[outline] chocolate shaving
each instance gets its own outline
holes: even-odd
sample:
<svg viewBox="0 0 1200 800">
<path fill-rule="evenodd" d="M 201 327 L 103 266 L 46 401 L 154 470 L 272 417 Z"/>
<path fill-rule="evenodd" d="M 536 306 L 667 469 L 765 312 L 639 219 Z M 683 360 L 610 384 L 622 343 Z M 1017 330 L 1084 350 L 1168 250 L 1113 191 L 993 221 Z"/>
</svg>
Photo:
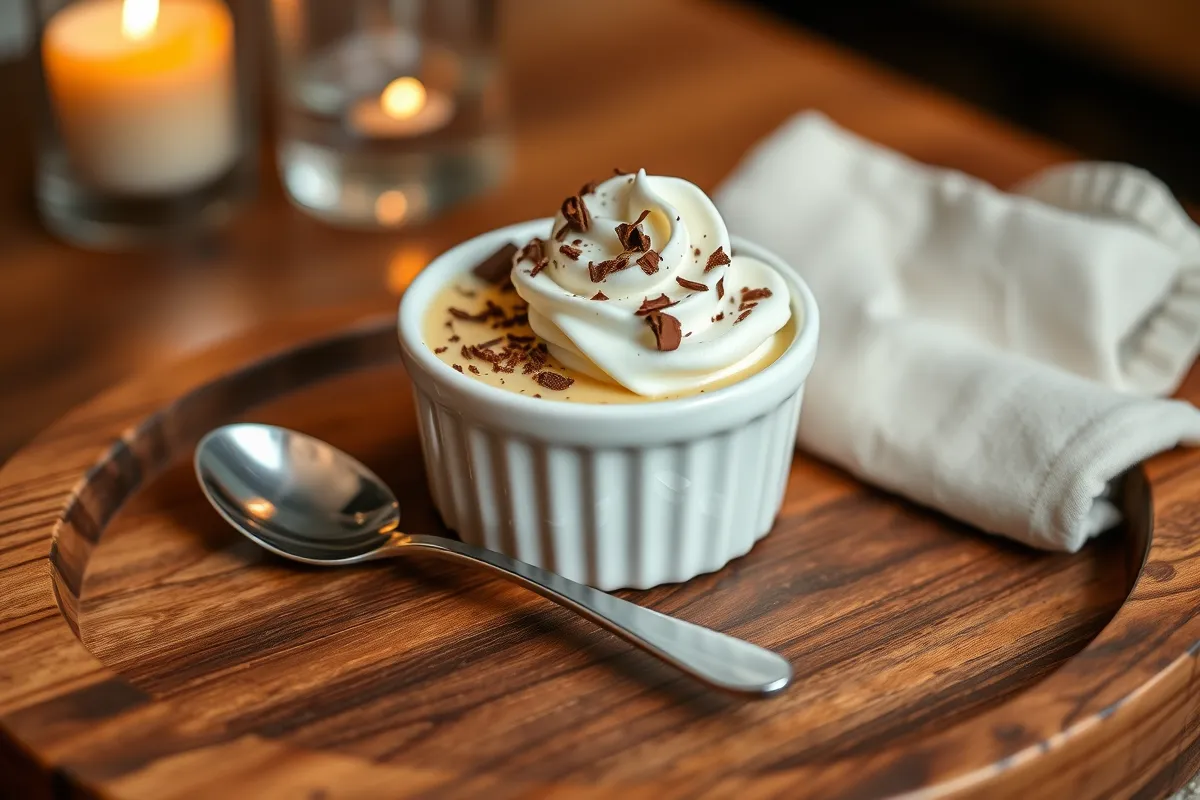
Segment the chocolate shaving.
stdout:
<svg viewBox="0 0 1200 800">
<path fill-rule="evenodd" d="M 541 371 L 533 379 L 540 385 L 548 389 L 556 391 L 561 391 L 570 387 L 574 382 L 574 380 L 558 373 L 547 371 Z"/>
<path fill-rule="evenodd" d="M 596 301 L 606 301 L 609 299 L 602 291 L 598 291 L 595 295 L 590 298 L 591 300 Z"/>
<path fill-rule="evenodd" d="M 724 295 L 724 287 L 723 283 L 724 279 L 723 277 L 718 280 L 716 287 L 717 294 L 718 300 L 722 299 Z"/>
<path fill-rule="evenodd" d="M 626 252 L 641 252 L 649 250 L 651 246 L 650 236 L 641 229 L 641 224 L 650 213 L 648 209 L 642 211 L 637 219 L 631 223 L 621 223 L 616 226 L 615 230 L 619 241 Z"/>
<path fill-rule="evenodd" d="M 507 243 L 490 256 L 473 268 L 472 272 L 478 278 L 489 284 L 498 284 L 510 273 L 513 262 L 513 257 L 517 252 L 518 248 L 513 243 Z"/>
<path fill-rule="evenodd" d="M 471 350 L 473 349 L 464 344 L 461 348 L 460 355 L 466 360 L 470 360 L 472 357 Z"/>
<path fill-rule="evenodd" d="M 460 373 L 463 373 L 463 368 L 458 364 L 454 364 L 452 365 L 453 369 L 454 369 Z"/>
<path fill-rule="evenodd" d="M 724 312 L 720 312 L 714 317 L 710 320 L 715 323 L 723 320 L 725 315 Z"/>
<path fill-rule="evenodd" d="M 544 240 L 535 237 L 522 248 L 519 261 L 529 260 L 533 262 L 533 267 L 530 273 L 531 277 L 536 277 L 548 264 L 548 259 L 546 255 Z"/>
<path fill-rule="evenodd" d="M 573 261 L 577 261 L 582 252 L 580 248 L 564 244 L 560 246 L 559 251 Z"/>
<path fill-rule="evenodd" d="M 668 314 L 655 311 L 647 316 L 647 323 L 656 339 L 656 348 L 660 351 L 672 351 L 677 349 L 681 342 L 681 325 L 678 319 Z"/>
<path fill-rule="evenodd" d="M 570 227 L 569 224 L 564 224 L 554 235 L 555 240 L 560 242 L 564 240 L 567 232 Z"/>
<path fill-rule="evenodd" d="M 595 283 L 601 282 L 610 274 L 626 269 L 629 265 L 629 260 L 627 256 L 623 254 L 615 258 L 600 262 L 589 262 L 589 276 L 591 281 Z"/>
<path fill-rule="evenodd" d="M 561 207 L 561 212 L 566 222 L 567 227 L 585 234 L 590 228 L 591 218 L 586 205 L 580 195 L 573 195 L 564 200 Z"/>
<path fill-rule="evenodd" d="M 597 181 L 589 181 L 582 186 L 578 192 L 579 196 L 590 194 L 593 194 L 596 190 L 598 183 Z"/>
<path fill-rule="evenodd" d="M 544 240 L 534 237 L 521 249 L 520 260 L 527 260 L 537 263 L 545 258 Z"/>
<path fill-rule="evenodd" d="M 742 295 L 742 299 L 743 303 L 761 300 L 772 296 L 771 290 L 767 288 L 760 288 L 748 290 L 743 288 Z"/>
<path fill-rule="evenodd" d="M 481 343 L 477 346 L 481 348 L 489 348 L 494 346 L 498 344 L 504 340 L 504 337 L 499 337 L 488 341 Z"/>
<path fill-rule="evenodd" d="M 517 343 L 532 343 L 536 341 L 536 336 L 529 335 L 529 336 L 510 333 L 506 334 L 508 340 Z"/>
<path fill-rule="evenodd" d="M 448 308 L 448 313 L 453 317 L 460 320 L 474 322 L 483 322 L 491 318 L 502 318 L 506 315 L 503 309 L 492 301 L 488 300 L 484 310 L 475 314 L 454 307 Z"/>
<path fill-rule="evenodd" d="M 654 275 L 658 270 L 661 257 L 655 250 L 649 250 L 636 261 L 646 275 Z"/>
<path fill-rule="evenodd" d="M 744 311 L 735 319 L 734 324 L 739 323 L 751 314 L 753 309 L 748 309 Z"/>
<path fill-rule="evenodd" d="M 706 264 L 705 273 L 718 266 L 728 265 L 731 261 L 730 257 L 723 252 L 723 246 L 719 246 L 709 257 Z"/>
<path fill-rule="evenodd" d="M 756 307 L 758 303 L 750 302 L 742 302 L 738 308 L 738 311 L 742 311 Z"/>
<path fill-rule="evenodd" d="M 451 336 L 449 340 L 447 340 L 451 343 L 456 343 L 460 341 L 461 341 L 461 337 L 456 334 L 452 336 Z"/>
<path fill-rule="evenodd" d="M 502 362 L 502 357 L 498 354 L 478 346 L 471 347 L 471 354 L 475 357 L 493 364 Z"/>
<path fill-rule="evenodd" d="M 640 308 L 635 313 L 636 316 L 644 316 L 651 315 L 664 309 L 676 305 L 678 301 L 672 301 L 665 293 L 654 299 L 645 298 Z"/>
<path fill-rule="evenodd" d="M 448 350 L 449 348 L 445 346 L 435 348 L 434 353 L 436 354 L 440 354 Z"/>
<path fill-rule="evenodd" d="M 514 313 L 513 317 L 506 317 L 499 320 L 491 326 L 494 329 L 505 329 L 524 325 L 528 323 L 528 315 L 525 313 Z"/>
<path fill-rule="evenodd" d="M 694 256 L 698 256 L 697 257 L 701 254 L 701 251 L 697 246 L 693 251 Z"/>
<path fill-rule="evenodd" d="M 481 373 L 475 365 L 469 365 L 468 370 L 473 374 L 479 375 Z"/>
<path fill-rule="evenodd" d="M 677 283 L 684 288 L 696 291 L 708 291 L 709 287 L 703 283 L 702 283 L 677 276 L 676 279 Z"/>
<path fill-rule="evenodd" d="M 529 374 L 538 372 L 545 363 L 547 359 L 546 351 L 543 348 L 545 343 L 539 343 L 536 348 L 529 351 L 528 356 L 528 360 L 523 369 L 523 374 Z"/>
</svg>

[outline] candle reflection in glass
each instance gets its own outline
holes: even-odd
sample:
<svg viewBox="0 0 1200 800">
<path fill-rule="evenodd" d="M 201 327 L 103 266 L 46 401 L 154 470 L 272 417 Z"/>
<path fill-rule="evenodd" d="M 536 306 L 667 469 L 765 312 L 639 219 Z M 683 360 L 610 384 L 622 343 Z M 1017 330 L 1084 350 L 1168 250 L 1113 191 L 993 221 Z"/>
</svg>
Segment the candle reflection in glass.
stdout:
<svg viewBox="0 0 1200 800">
<path fill-rule="evenodd" d="M 492 3 L 481 0 L 438 0 L 397 3 L 386 0 L 351 0 L 334 4 L 323 0 L 271 0 L 284 91 L 281 96 L 279 158 L 283 180 L 290 200 L 307 212 L 337 225 L 392 228 L 417 222 L 494 184 L 505 171 L 508 153 L 500 79 L 493 55 Z"/>
<path fill-rule="evenodd" d="M 354 105 L 349 116 L 348 123 L 351 130 L 362 136 L 378 138 L 397 138 L 414 137 L 432 133 L 444 128 L 450 121 L 454 113 L 454 103 L 450 97 L 439 91 L 428 92 L 420 80 L 413 77 L 400 77 L 391 82 L 377 97 L 363 98 Z"/>
</svg>

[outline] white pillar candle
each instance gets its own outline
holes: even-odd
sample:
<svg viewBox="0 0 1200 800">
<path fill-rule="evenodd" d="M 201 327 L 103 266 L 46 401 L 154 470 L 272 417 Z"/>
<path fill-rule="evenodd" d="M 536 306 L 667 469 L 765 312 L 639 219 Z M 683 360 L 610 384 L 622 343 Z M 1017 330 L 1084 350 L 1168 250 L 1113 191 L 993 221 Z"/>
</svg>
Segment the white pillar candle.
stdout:
<svg viewBox="0 0 1200 800">
<path fill-rule="evenodd" d="M 156 0 L 83 0 L 61 10 L 47 24 L 43 44 L 44 66 L 51 99 L 72 166 L 82 178 L 101 190 L 138 195 L 159 195 L 189 190 L 217 177 L 235 161 L 237 144 L 232 17 L 221 0 L 164 0 L 160 9 Z"/>
</svg>

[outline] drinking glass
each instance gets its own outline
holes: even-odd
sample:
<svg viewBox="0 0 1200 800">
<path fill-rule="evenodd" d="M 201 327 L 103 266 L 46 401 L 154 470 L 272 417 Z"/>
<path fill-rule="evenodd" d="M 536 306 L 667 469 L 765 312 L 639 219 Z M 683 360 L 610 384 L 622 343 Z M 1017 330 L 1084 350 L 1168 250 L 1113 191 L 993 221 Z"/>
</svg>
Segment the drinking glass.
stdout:
<svg viewBox="0 0 1200 800">
<path fill-rule="evenodd" d="M 509 156 L 505 127 L 506 103 L 495 48 L 495 3 L 485 0 L 271 0 L 279 71 L 277 156 L 283 183 L 290 200 L 309 214 L 333 224 L 352 227 L 398 227 L 420 221 L 495 184 L 505 172 Z"/>
</svg>

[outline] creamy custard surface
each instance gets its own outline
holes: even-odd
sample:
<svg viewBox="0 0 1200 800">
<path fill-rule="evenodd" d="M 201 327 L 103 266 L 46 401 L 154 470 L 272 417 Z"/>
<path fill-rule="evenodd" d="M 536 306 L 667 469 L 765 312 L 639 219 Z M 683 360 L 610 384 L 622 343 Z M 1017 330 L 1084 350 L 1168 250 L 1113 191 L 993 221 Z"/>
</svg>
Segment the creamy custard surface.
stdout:
<svg viewBox="0 0 1200 800">
<path fill-rule="evenodd" d="M 509 284 L 490 284 L 468 273 L 456 278 L 442 289 L 428 307 L 423 327 L 425 344 L 444 363 L 471 378 L 503 390 L 551 400 L 603 404 L 652 402 L 695 395 L 733 384 L 756 373 L 777 360 L 795 338 L 796 328 L 794 318 L 770 338 L 760 357 L 745 369 L 687 391 L 655 396 L 639 395 L 620 385 L 569 368 L 550 355 L 545 343 L 536 336 L 528 321 L 526 303 Z"/>
</svg>

